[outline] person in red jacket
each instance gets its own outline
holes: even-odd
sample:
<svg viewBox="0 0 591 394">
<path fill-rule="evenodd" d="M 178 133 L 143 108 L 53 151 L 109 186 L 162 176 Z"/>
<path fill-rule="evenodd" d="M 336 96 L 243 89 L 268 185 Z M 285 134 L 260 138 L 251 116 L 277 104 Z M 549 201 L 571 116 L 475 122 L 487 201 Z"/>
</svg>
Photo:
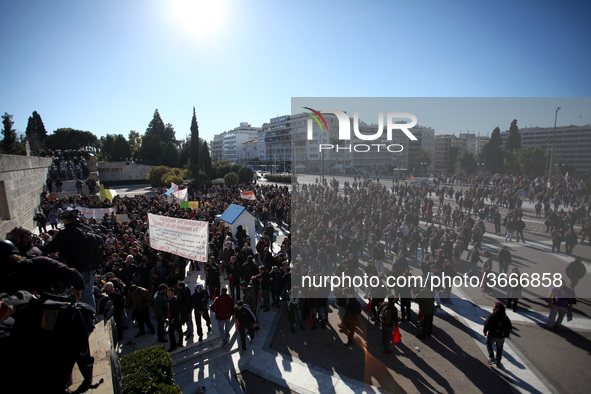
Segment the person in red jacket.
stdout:
<svg viewBox="0 0 591 394">
<path fill-rule="evenodd" d="M 221 290 L 221 295 L 215 299 L 211 306 L 211 311 L 215 313 L 215 316 L 218 323 L 218 327 L 220 334 L 222 338 L 222 346 L 224 347 L 229 343 L 230 320 L 234 313 L 234 301 L 232 297 L 227 294 L 227 288 L 224 286 Z"/>
</svg>

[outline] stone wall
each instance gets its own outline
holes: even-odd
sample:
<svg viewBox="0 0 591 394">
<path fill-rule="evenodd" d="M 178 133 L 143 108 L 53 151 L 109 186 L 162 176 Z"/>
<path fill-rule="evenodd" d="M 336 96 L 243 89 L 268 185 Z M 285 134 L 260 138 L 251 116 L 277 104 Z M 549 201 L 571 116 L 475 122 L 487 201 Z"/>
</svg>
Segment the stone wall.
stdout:
<svg viewBox="0 0 591 394">
<path fill-rule="evenodd" d="M 3 239 L 6 233 L 18 225 L 31 229 L 35 227 L 33 217 L 40 203 L 40 198 L 47 176 L 49 167 L 52 162 L 51 158 L 10 155 L 0 155 L 0 235 Z"/>
<path fill-rule="evenodd" d="M 147 176 L 152 167 L 149 165 L 139 164 L 132 162 L 99 162 L 98 165 L 99 178 L 101 183 L 117 181 L 138 181 L 143 180 L 147 182 Z"/>
</svg>

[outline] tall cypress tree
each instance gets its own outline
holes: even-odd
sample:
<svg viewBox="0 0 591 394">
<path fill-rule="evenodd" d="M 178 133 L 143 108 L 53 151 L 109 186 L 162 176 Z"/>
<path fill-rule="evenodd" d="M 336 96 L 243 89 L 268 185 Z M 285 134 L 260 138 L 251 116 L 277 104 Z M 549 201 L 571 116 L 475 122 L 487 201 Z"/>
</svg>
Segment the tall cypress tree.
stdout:
<svg viewBox="0 0 591 394">
<path fill-rule="evenodd" d="M 517 125 L 517 121 L 515 118 L 511 123 L 509 130 L 509 134 L 504 148 L 508 151 L 513 151 L 521 148 L 521 136 Z"/>
<path fill-rule="evenodd" d="M 5 153 L 9 154 L 13 152 L 16 146 L 17 137 L 16 132 L 12 127 L 14 123 L 12 119 L 14 115 L 11 115 L 6 112 L 1 117 L 3 126 L 2 133 L 4 137 L 2 141 L 2 148 Z"/>
<path fill-rule="evenodd" d="M 190 128 L 191 134 L 191 145 L 190 154 L 191 172 L 193 179 L 197 179 L 199 173 L 200 167 L 200 154 L 199 131 L 196 117 L 195 106 L 193 109 L 193 115 Z"/>
<path fill-rule="evenodd" d="M 25 134 L 26 138 L 29 142 L 32 151 L 36 151 L 42 149 L 44 145 L 45 140 L 47 136 L 47 132 L 40 116 L 35 110 L 29 118 Z"/>
<path fill-rule="evenodd" d="M 490 140 L 484 147 L 485 151 L 484 155 L 485 163 L 486 168 L 493 174 L 503 172 L 503 153 L 501 147 L 502 143 L 502 139 L 500 135 L 500 131 L 499 127 L 496 127 L 491 134 Z"/>
</svg>

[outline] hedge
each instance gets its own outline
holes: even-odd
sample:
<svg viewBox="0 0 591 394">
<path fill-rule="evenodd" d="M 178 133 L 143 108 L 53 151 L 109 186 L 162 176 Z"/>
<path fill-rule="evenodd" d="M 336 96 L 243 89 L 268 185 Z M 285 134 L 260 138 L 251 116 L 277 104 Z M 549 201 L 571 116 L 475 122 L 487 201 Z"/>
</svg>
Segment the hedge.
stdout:
<svg viewBox="0 0 591 394">
<path fill-rule="evenodd" d="M 121 365 L 122 385 L 122 391 L 124 394 L 131 393 L 147 393 L 182 394 L 180 387 L 174 383 L 174 374 L 172 368 L 172 358 L 162 345 L 156 345 L 143 349 L 139 350 L 122 357 L 120 361 Z"/>
</svg>

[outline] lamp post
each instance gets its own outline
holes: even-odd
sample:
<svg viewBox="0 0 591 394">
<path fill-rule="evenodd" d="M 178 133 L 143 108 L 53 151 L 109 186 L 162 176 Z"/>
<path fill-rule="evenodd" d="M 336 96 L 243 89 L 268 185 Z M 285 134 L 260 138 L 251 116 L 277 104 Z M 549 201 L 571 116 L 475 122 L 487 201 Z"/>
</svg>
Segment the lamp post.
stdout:
<svg viewBox="0 0 591 394">
<path fill-rule="evenodd" d="M 550 178 L 552 174 L 552 168 L 554 157 L 555 147 L 556 135 L 557 115 L 558 111 L 562 108 L 561 107 L 557 107 L 555 113 L 555 120 L 553 133 L 552 142 L 552 147 L 549 170 L 548 178 Z"/>
</svg>

